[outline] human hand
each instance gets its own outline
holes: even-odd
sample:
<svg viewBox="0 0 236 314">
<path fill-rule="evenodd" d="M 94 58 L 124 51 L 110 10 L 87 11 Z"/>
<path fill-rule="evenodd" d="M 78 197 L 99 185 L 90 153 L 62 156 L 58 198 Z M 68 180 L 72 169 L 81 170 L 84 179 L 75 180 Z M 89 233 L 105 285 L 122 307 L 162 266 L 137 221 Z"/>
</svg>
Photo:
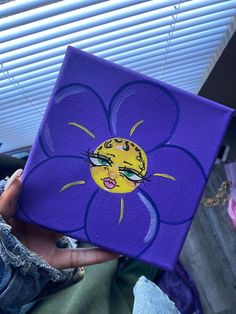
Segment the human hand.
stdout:
<svg viewBox="0 0 236 314">
<path fill-rule="evenodd" d="M 14 219 L 13 217 L 16 210 L 16 206 L 21 190 L 21 183 L 19 177 L 19 171 L 10 177 L 10 184 L 8 184 L 0 198 L 0 213 L 8 224 L 12 227 L 12 233 L 30 250 L 34 252 L 47 261 L 52 266 L 59 269 L 77 268 L 77 267 L 90 265 L 105 262 L 118 257 L 118 255 L 110 252 L 104 251 L 98 248 L 63 249 L 56 247 L 56 241 L 63 236 L 58 233 L 44 229 L 34 225 L 29 224 L 25 222 Z"/>
</svg>

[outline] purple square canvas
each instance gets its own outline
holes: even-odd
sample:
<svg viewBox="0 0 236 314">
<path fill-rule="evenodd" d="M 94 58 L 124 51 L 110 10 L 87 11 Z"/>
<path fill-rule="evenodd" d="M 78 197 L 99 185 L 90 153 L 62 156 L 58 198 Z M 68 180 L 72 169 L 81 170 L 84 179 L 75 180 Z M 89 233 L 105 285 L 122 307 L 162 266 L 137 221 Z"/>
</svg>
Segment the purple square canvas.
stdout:
<svg viewBox="0 0 236 314">
<path fill-rule="evenodd" d="M 17 217 L 29 222 L 125 255 L 142 260 L 167 269 L 172 269 L 177 259 L 198 205 L 209 174 L 233 111 L 231 109 L 99 58 L 69 46 L 65 58 L 23 175 L 23 192 Z"/>
</svg>

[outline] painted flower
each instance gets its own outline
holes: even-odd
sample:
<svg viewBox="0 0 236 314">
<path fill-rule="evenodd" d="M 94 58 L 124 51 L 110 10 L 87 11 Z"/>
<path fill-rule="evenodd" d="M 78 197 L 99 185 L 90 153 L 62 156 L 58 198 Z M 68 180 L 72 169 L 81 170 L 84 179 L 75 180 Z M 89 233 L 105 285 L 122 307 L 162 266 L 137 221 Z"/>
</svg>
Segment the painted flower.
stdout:
<svg viewBox="0 0 236 314">
<path fill-rule="evenodd" d="M 204 185 L 205 176 L 202 166 L 192 153 L 174 144 L 174 135 L 181 118 L 181 113 L 176 98 L 167 88 L 150 81 L 134 81 L 121 86 L 110 100 L 109 95 L 103 94 L 103 98 L 89 86 L 81 84 L 73 84 L 62 87 L 55 93 L 49 113 L 42 124 L 38 141 L 44 156 L 28 173 L 24 180 L 22 209 L 29 219 L 33 222 L 83 240 L 88 240 L 97 245 L 115 250 L 131 256 L 142 256 L 149 262 L 157 249 L 164 255 L 180 244 L 178 238 L 183 238 L 194 214 L 194 206 L 202 191 L 196 187 Z M 104 82 L 108 91 L 110 82 Z M 37 198 L 31 196 L 37 194 Z"/>
</svg>

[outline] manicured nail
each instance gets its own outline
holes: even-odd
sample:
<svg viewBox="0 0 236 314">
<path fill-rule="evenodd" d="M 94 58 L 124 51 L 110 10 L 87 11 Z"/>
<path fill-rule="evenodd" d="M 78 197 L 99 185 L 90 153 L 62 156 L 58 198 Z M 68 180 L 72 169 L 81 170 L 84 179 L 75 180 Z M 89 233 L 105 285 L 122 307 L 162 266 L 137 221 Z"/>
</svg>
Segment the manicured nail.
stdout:
<svg viewBox="0 0 236 314">
<path fill-rule="evenodd" d="M 16 170 L 8 180 L 5 186 L 4 191 L 6 191 L 10 187 L 17 177 L 20 177 L 23 171 L 23 169 L 19 169 L 17 170 Z"/>
</svg>

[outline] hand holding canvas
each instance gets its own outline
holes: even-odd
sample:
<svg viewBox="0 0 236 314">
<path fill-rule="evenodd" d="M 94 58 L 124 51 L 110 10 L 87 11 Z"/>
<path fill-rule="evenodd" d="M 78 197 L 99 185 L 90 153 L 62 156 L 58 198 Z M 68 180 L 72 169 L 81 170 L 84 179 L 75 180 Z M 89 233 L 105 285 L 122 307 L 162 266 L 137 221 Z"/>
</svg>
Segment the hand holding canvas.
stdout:
<svg viewBox="0 0 236 314">
<path fill-rule="evenodd" d="M 64 61 L 22 176 L 22 197 L 16 217 L 21 220 L 64 234 L 72 238 L 81 240 L 157 266 L 169 270 L 174 268 L 199 203 L 210 172 L 228 124 L 233 113 L 231 109 L 176 88 L 159 81 L 84 52 L 74 47 L 68 47 Z"/>
<path fill-rule="evenodd" d="M 104 262 L 116 258 L 116 254 L 104 251 L 96 248 L 76 249 L 61 249 L 56 247 L 56 241 L 63 235 L 20 221 L 12 218 L 15 212 L 17 203 L 21 190 L 21 183 L 19 178 L 15 178 L 11 185 L 5 190 L 0 199 L 0 214 L 4 217 L 6 221 L 12 228 L 12 232 L 27 248 L 36 253 L 47 261 L 51 266 L 60 269 L 76 268 L 80 266 L 85 266 Z"/>
</svg>

